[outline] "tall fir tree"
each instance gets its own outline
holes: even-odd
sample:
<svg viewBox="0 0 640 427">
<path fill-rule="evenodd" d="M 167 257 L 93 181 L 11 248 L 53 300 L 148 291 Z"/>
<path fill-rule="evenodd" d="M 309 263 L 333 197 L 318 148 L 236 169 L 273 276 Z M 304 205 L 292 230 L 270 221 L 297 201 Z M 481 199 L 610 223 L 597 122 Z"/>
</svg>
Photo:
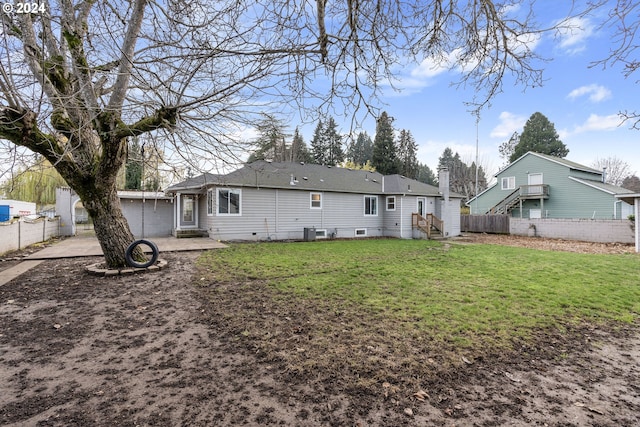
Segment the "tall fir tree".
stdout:
<svg viewBox="0 0 640 427">
<path fill-rule="evenodd" d="M 250 155 L 248 162 L 250 163 L 257 160 L 285 161 L 287 152 L 286 146 L 284 126 L 281 121 L 272 117 L 267 117 L 258 124 L 257 128 L 259 135 L 254 144 L 256 148 L 254 152 Z"/>
<path fill-rule="evenodd" d="M 314 131 L 313 137 L 311 141 L 311 151 L 312 159 L 313 163 L 320 164 L 327 164 L 327 151 L 328 143 L 326 140 L 326 134 L 324 130 L 325 128 L 322 120 L 319 120 L 317 125 Z"/>
<path fill-rule="evenodd" d="M 417 176 L 414 178 L 418 181 L 428 184 L 436 186 L 438 185 L 438 181 L 435 174 L 428 165 L 419 162 L 417 168 Z"/>
<path fill-rule="evenodd" d="M 515 148 L 509 159 L 511 163 L 530 151 L 543 154 L 546 154 L 562 158 L 566 157 L 569 151 L 565 144 L 561 141 L 553 123 L 543 114 L 536 112 L 529 118 L 524 127 L 518 143 Z"/>
<path fill-rule="evenodd" d="M 292 143 L 290 149 L 290 154 L 289 159 L 293 162 L 305 162 L 303 163 L 311 162 L 312 158 L 307 146 L 302 136 L 299 131 L 299 127 L 296 127 L 293 137 Z"/>
<path fill-rule="evenodd" d="M 393 119 L 384 111 L 377 120 L 376 133 L 374 140 L 373 149 L 372 164 L 377 171 L 385 175 L 391 174 L 395 174 L 399 172 L 399 161 L 397 155 L 397 150 L 394 137 L 394 130 L 392 124 Z"/>
<path fill-rule="evenodd" d="M 417 155 L 418 145 L 410 131 L 402 129 L 400 132 L 397 145 L 398 153 L 398 157 L 400 161 L 400 173 L 409 178 L 415 179 L 418 174 L 418 166 Z"/>
<path fill-rule="evenodd" d="M 343 148 L 342 147 L 342 137 L 338 131 L 336 122 L 332 116 L 327 121 L 324 129 L 326 145 L 326 149 L 327 151 L 325 155 L 327 165 L 335 166 L 343 162 L 345 157 Z"/>
<path fill-rule="evenodd" d="M 347 153 L 347 158 L 352 162 L 357 165 L 364 165 L 368 162 L 372 162 L 373 148 L 373 143 L 370 136 L 365 131 L 358 133 L 355 141 L 350 144 Z"/>
</svg>

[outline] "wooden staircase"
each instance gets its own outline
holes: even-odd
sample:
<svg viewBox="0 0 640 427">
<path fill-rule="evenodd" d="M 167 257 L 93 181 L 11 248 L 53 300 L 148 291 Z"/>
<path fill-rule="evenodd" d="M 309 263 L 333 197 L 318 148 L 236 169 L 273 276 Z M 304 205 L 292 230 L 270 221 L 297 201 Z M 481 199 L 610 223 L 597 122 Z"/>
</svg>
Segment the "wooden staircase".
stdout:
<svg viewBox="0 0 640 427">
<path fill-rule="evenodd" d="M 513 191 L 490 209 L 486 214 L 506 214 L 510 213 L 515 206 L 519 204 L 520 198 L 520 189 L 518 188 Z"/>
<path fill-rule="evenodd" d="M 436 216 L 432 214 L 427 214 L 426 218 L 417 213 L 412 213 L 412 228 L 415 228 L 425 233 L 428 239 L 436 239 L 444 237 L 444 222 Z"/>
</svg>

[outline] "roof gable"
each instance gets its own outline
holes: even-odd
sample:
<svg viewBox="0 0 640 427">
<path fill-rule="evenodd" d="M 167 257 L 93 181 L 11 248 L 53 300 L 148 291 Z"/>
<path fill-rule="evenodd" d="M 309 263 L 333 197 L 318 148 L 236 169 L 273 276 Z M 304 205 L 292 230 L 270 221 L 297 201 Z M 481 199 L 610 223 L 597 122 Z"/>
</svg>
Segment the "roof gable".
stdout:
<svg viewBox="0 0 640 427">
<path fill-rule="evenodd" d="M 596 175 L 601 178 L 603 172 L 587 166 L 561 158 L 545 154 L 529 151 L 499 171 L 495 176 L 497 177 L 528 156 L 531 156 L 560 165 L 569 169 L 581 171 L 589 173 Z"/>
</svg>

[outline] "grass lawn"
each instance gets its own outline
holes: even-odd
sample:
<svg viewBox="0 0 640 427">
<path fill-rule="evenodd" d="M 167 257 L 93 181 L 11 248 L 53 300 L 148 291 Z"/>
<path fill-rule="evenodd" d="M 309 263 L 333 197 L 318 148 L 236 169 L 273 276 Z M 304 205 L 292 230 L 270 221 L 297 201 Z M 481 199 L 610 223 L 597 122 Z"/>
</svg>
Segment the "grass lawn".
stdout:
<svg viewBox="0 0 640 427">
<path fill-rule="evenodd" d="M 588 323 L 634 322 L 640 314 L 640 258 L 636 255 L 602 255 L 556 252 L 492 245 L 469 245 L 418 240 L 375 240 L 325 241 L 302 243 L 233 244 L 226 250 L 209 252 L 200 259 L 200 264 L 214 283 L 244 283 L 256 281 L 266 285 L 275 301 L 306 305 L 320 310 L 338 312 L 345 310 L 360 312 L 362 317 L 373 316 L 376 321 L 396 325 L 410 325 L 413 331 L 429 338 L 432 343 L 443 343 L 456 350 L 507 349 L 514 340 L 525 339 L 542 328 L 566 328 Z"/>
</svg>

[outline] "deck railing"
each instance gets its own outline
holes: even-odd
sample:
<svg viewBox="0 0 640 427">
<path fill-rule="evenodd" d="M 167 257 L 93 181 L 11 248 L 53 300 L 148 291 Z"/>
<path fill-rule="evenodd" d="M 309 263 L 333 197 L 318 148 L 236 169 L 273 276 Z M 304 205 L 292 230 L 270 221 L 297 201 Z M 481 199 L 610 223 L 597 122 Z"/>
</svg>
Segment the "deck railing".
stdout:
<svg viewBox="0 0 640 427">
<path fill-rule="evenodd" d="M 417 228 L 421 230 L 426 233 L 428 238 L 431 238 L 434 229 L 440 232 L 441 235 L 444 235 L 444 222 L 439 218 L 433 214 L 430 213 L 426 215 L 426 218 L 418 213 L 412 213 L 412 227 Z"/>
</svg>

